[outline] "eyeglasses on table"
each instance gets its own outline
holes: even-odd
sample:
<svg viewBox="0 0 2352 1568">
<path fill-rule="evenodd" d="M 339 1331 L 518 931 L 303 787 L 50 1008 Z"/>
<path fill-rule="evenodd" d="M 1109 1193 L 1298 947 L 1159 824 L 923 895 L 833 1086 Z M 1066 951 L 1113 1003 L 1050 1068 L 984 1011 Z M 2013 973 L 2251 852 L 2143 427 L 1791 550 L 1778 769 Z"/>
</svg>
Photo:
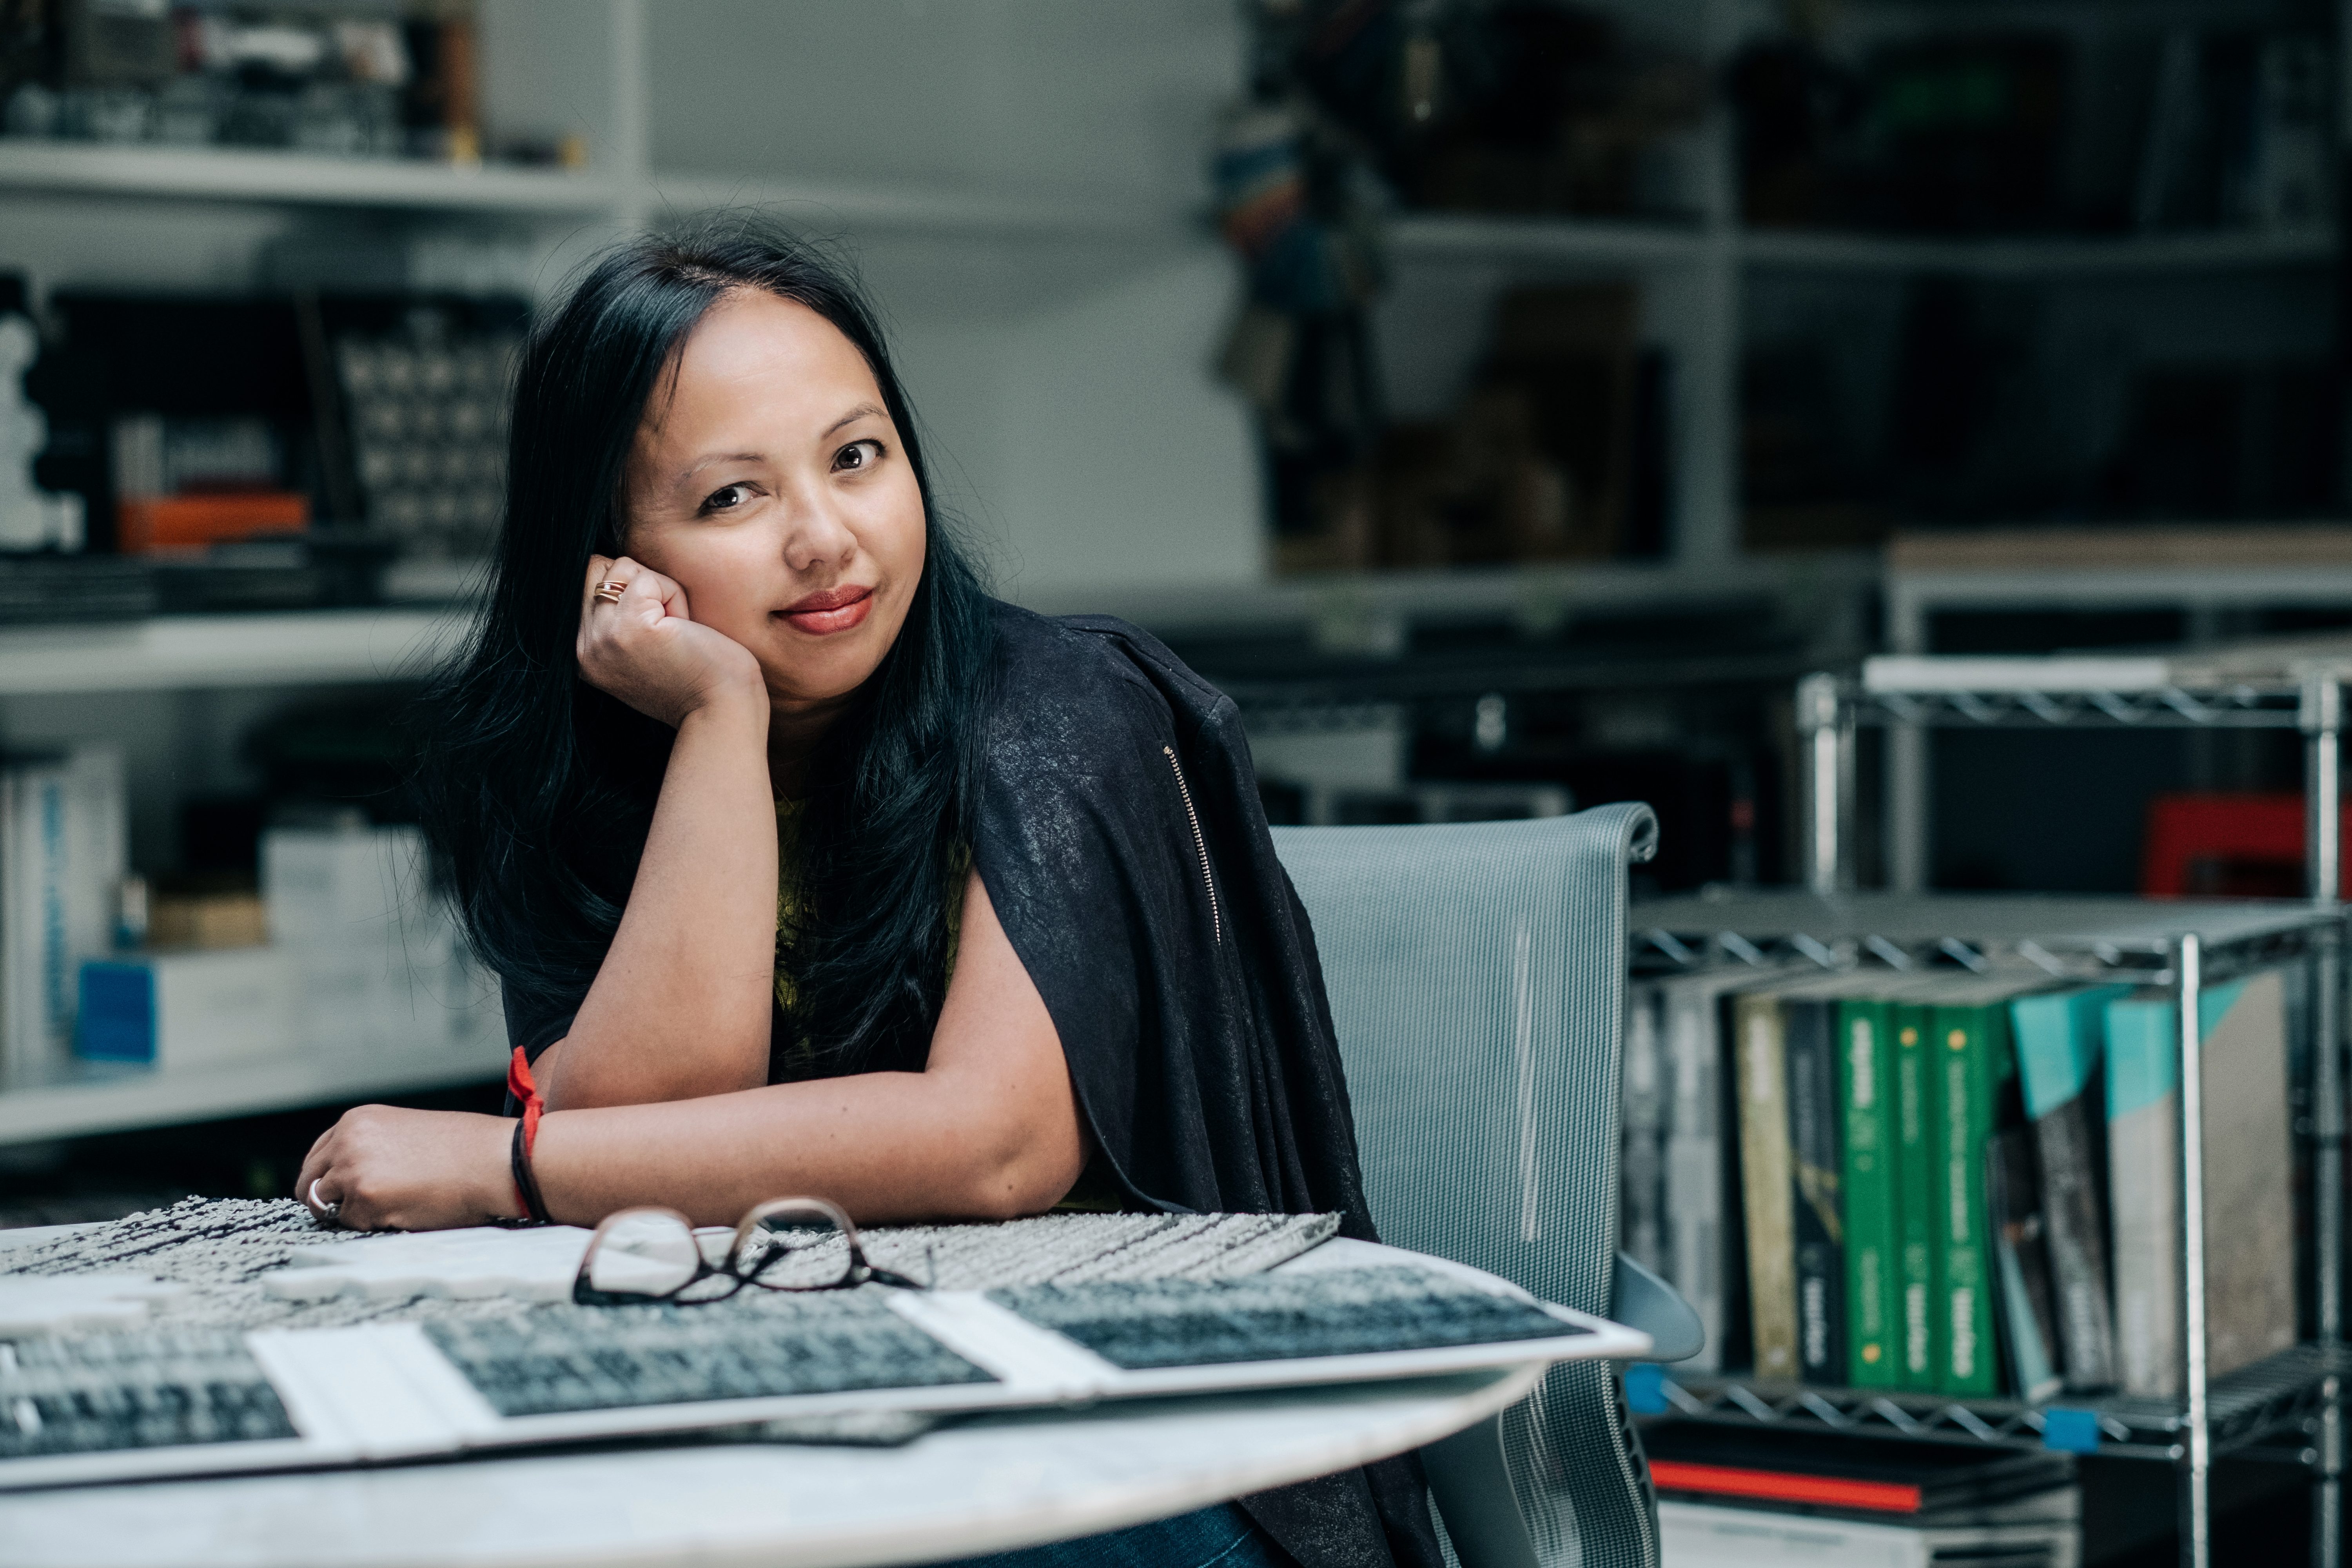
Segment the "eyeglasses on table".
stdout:
<svg viewBox="0 0 2352 1568">
<path fill-rule="evenodd" d="M 756 1204 L 737 1224 L 722 1257 L 715 1263 L 705 1253 L 703 1235 L 677 1210 L 652 1205 L 617 1210 L 599 1223 L 589 1240 L 573 1284 L 572 1300 L 579 1305 L 604 1306 L 660 1302 L 696 1306 L 730 1300 L 747 1287 L 782 1293 L 845 1289 L 870 1283 L 918 1290 L 929 1285 L 871 1263 L 848 1214 L 826 1199 L 791 1196 Z"/>
</svg>

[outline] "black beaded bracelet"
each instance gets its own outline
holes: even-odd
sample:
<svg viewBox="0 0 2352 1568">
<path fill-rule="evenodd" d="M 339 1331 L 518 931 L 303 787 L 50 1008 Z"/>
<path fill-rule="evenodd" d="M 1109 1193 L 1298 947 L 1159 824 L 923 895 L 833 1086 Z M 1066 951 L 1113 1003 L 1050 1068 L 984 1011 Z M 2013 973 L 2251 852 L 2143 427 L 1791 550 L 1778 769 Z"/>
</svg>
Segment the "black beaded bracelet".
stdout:
<svg viewBox="0 0 2352 1568">
<path fill-rule="evenodd" d="M 517 1117 L 510 1152 L 510 1164 L 514 1184 L 530 1222 L 545 1226 L 554 1223 L 547 1209 L 533 1173 L 526 1146 L 524 1120 Z"/>
</svg>

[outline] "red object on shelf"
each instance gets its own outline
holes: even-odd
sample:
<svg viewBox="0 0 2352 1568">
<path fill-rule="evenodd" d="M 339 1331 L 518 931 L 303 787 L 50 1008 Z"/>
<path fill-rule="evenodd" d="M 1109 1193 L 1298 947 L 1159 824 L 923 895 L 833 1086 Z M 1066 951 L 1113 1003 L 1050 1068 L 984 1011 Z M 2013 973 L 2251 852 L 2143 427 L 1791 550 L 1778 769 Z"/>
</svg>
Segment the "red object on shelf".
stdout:
<svg viewBox="0 0 2352 1568">
<path fill-rule="evenodd" d="M 282 491 L 219 491 L 190 493 L 168 497 L 123 499 L 117 503 L 118 549 L 128 554 L 161 548 L 196 547 L 266 533 L 303 530 L 310 521 L 310 499 L 306 493 Z"/>
<path fill-rule="evenodd" d="M 2302 897 L 2308 891 L 2305 799 L 2300 794 L 2243 793 L 2168 794 L 2153 798 L 2147 811 L 2141 874 L 2141 893 L 2149 897 Z M 2344 867 L 2352 868 L 2352 842 L 2345 842 Z"/>
<path fill-rule="evenodd" d="M 1921 1509 L 1923 1495 L 1920 1486 L 1788 1472 L 1762 1470 L 1653 1458 L 1648 1463 L 1654 1483 L 1660 1490 L 1722 1498 L 1746 1498 L 1892 1513 L 1917 1513 Z"/>
</svg>

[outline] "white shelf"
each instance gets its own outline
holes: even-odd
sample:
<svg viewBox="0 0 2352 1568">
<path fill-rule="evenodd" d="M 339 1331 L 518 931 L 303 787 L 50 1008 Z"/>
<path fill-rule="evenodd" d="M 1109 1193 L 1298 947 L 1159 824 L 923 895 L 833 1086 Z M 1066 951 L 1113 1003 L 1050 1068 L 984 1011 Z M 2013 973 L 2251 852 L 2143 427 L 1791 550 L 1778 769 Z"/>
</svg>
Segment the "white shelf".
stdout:
<svg viewBox="0 0 2352 1568">
<path fill-rule="evenodd" d="M 604 214 L 614 207 L 616 193 L 611 181 L 583 172 L 493 166 L 468 168 L 418 160 L 344 158 L 287 153 L 147 144 L 110 145 L 0 138 L 0 190 L 310 205 L 572 216 Z"/>
<path fill-rule="evenodd" d="M 0 1146 L 260 1113 L 278 1110 L 485 1082 L 500 1078 L 505 1070 L 504 1043 L 494 1038 L 455 1049 L 446 1047 L 357 1054 L 320 1052 L 207 1069 L 169 1073 L 126 1065 L 86 1064 L 58 1082 L 0 1092 Z"/>
<path fill-rule="evenodd" d="M 1399 257 L 1444 260 L 1621 264 L 1691 263 L 1703 259 L 1720 245 L 1720 238 L 1696 226 L 1634 220 L 1528 217 L 1444 213 L 1417 213 L 1392 217 L 1386 229 L 1390 247 Z"/>
<path fill-rule="evenodd" d="M 1738 239 L 1738 255 L 1748 265 L 1797 268 L 1886 272 L 1949 271 L 1991 276 L 2106 275 L 2151 272 L 2250 269 L 2326 264 L 2336 253 L 2335 239 L 2326 231 L 2272 233 L 2223 232 L 2112 237 L 2019 237 L 1950 239 L 1750 228 Z"/>
<path fill-rule="evenodd" d="M 1073 237 L 1159 238 L 1188 231 L 1187 226 L 1171 224 L 1163 211 L 1098 203 L 1082 204 L 1009 191 L 988 192 L 909 185 L 838 184 L 742 175 L 672 173 L 650 176 L 644 192 L 649 209 L 684 214 L 743 205 L 774 210 L 786 218 L 820 226 L 987 237 Z"/>
<path fill-rule="evenodd" d="M 1662 562 L 1566 562 L 1530 566 L 1310 574 L 1256 582 L 1025 588 L 1007 584 L 1004 595 L 1040 614 L 1116 614 L 1156 631 L 1278 633 L 1298 627 L 1329 628 L 1334 621 L 1522 614 L 1540 611 L 1665 606 L 1830 588 L 1859 590 L 1878 581 L 1883 567 L 1876 551 L 1750 556 L 1711 566 Z"/>
<path fill-rule="evenodd" d="M 467 609 L 393 609 L 194 616 L 163 616 L 139 622 L 17 628 L 0 633 L 0 696 L 154 689 L 320 684 L 420 679 L 460 645 L 471 611 Z"/>
</svg>

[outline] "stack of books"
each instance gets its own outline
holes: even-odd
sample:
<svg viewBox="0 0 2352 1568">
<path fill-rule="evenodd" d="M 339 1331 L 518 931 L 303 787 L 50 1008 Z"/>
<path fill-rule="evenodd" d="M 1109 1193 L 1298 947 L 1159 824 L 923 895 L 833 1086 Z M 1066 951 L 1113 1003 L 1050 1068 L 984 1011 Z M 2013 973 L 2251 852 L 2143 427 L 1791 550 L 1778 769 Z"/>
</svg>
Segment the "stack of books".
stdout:
<svg viewBox="0 0 2352 1568">
<path fill-rule="evenodd" d="M 1767 974 L 1704 972 L 1637 984 L 1629 1002 L 1626 1246 L 1672 1280 L 1707 1320 L 1710 1370 L 1742 1371 L 1761 1381 L 2032 1400 L 2107 1390 L 2168 1399 L 2181 1392 L 2179 1018 L 2167 991 L 2063 983 L 2042 973 L 1860 971 Z M 2217 1377 L 2291 1345 L 2296 1334 L 2289 1053 L 2305 1013 L 2307 971 L 2275 967 L 2205 991 L 2201 998 L 2210 1363 Z"/>
<path fill-rule="evenodd" d="M 2079 1560 L 2081 1499 L 2071 1454 L 1671 1423 L 1650 1428 L 1643 1436 L 1660 1503 L 1663 1561 L 1671 1568 L 1753 1568 L 1780 1562 L 1811 1568 L 1921 1568 L 1960 1563 L 2011 1568 L 2072 1568 Z"/>
</svg>

